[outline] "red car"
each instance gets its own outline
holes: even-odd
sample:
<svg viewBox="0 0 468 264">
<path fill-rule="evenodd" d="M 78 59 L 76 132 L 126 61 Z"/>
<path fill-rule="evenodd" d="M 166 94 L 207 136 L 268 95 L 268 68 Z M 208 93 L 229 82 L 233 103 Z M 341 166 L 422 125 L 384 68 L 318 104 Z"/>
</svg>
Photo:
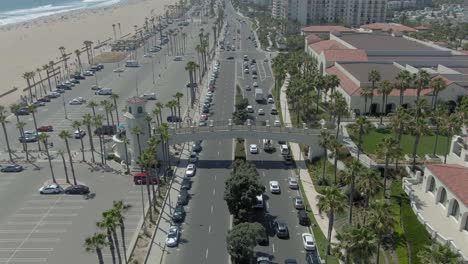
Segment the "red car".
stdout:
<svg viewBox="0 0 468 264">
<path fill-rule="evenodd" d="M 142 184 L 146 184 L 147 176 L 148 174 L 145 172 L 141 172 L 137 173 L 134 173 L 133 176 L 133 180 L 136 185 Z M 150 177 L 150 183 L 155 184 L 159 183 L 157 177 Z"/>
<path fill-rule="evenodd" d="M 42 126 L 38 127 L 37 131 L 40 132 L 52 132 L 53 130 L 53 126 L 49 125 L 45 125 L 47 126 Z"/>
<path fill-rule="evenodd" d="M 44 102 L 50 102 L 51 100 L 51 99 L 47 97 L 44 97 L 37 99 L 37 101 Z"/>
</svg>

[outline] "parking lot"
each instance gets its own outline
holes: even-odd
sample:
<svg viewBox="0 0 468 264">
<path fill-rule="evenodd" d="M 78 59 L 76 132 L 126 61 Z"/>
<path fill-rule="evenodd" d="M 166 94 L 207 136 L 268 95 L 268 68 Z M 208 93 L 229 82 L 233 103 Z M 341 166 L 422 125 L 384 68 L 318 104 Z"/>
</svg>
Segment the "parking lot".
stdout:
<svg viewBox="0 0 468 264">
<path fill-rule="evenodd" d="M 0 206 L 2 210 L 0 217 L 0 263 L 96 263 L 96 256 L 85 252 L 83 246 L 84 239 L 97 231 L 96 222 L 100 220 L 103 211 L 112 207 L 112 201 L 121 199 L 132 206 L 126 215 L 126 242 L 128 246 L 139 221 L 142 211 L 140 187 L 133 184 L 131 177 L 111 172 L 97 171 L 91 171 L 88 165 L 75 163 L 75 170 L 78 181 L 89 186 L 92 193 L 96 194 L 95 198 L 86 200 L 83 195 L 41 195 L 36 191 L 44 182 L 50 179 L 50 170 L 46 162 L 37 163 L 41 170 L 34 170 L 32 166 L 27 166 L 25 171 L 18 173 L 0 173 Z M 58 181 L 63 181 L 64 176 L 62 162 L 54 162 L 54 171 Z M 111 260 L 109 253 L 106 249 L 104 255 L 106 263 Z"/>
</svg>

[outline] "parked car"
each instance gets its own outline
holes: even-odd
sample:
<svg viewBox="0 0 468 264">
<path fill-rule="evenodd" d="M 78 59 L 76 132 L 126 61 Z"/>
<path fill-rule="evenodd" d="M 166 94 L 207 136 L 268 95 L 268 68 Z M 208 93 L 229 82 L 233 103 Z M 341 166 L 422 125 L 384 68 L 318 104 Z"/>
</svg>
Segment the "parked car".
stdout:
<svg viewBox="0 0 468 264">
<path fill-rule="evenodd" d="M 40 194 L 58 194 L 63 192 L 64 191 L 62 187 L 60 185 L 53 183 L 51 184 L 45 185 L 40 188 L 38 190 Z"/>
<path fill-rule="evenodd" d="M 192 163 L 196 163 L 198 161 L 198 157 L 197 153 L 192 151 L 191 155 L 190 153 L 189 162 Z"/>
<path fill-rule="evenodd" d="M 48 97 L 44 97 L 37 99 L 38 102 L 42 102 L 46 103 L 47 102 L 51 102 L 51 99 Z"/>
<path fill-rule="evenodd" d="M 84 103 L 76 98 L 75 98 L 70 101 L 69 102 L 70 105 L 80 105 Z"/>
<path fill-rule="evenodd" d="M 173 212 L 172 219 L 175 222 L 182 222 L 185 218 L 186 213 L 183 206 L 181 205 L 177 205 Z"/>
<path fill-rule="evenodd" d="M 303 233 L 302 236 L 303 245 L 305 250 L 314 250 L 316 247 L 315 241 L 313 235 L 309 233 Z"/>
<path fill-rule="evenodd" d="M 104 125 L 100 127 L 99 127 L 94 130 L 94 134 L 97 135 L 115 135 L 117 131 L 117 129 L 115 125 Z"/>
<path fill-rule="evenodd" d="M 166 245 L 169 247 L 174 247 L 178 245 L 179 241 L 180 232 L 179 231 L 179 227 L 177 226 L 170 226 L 166 240 Z"/>
<path fill-rule="evenodd" d="M 133 178 L 134 184 L 138 185 L 143 184 L 143 185 L 147 184 L 148 174 L 149 173 L 143 172 L 138 172 L 133 174 Z M 150 184 L 156 184 L 158 183 L 158 179 L 155 177 L 151 177 L 150 175 Z"/>
<path fill-rule="evenodd" d="M 311 225 L 310 224 L 310 219 L 309 219 L 305 210 L 299 210 L 297 213 L 298 220 L 300 225 L 307 226 Z"/>
<path fill-rule="evenodd" d="M 274 194 L 279 194 L 281 192 L 280 189 L 279 182 L 277 181 L 271 181 L 269 182 L 270 192 Z"/>
<path fill-rule="evenodd" d="M 83 138 L 86 134 L 86 132 L 85 131 L 80 129 L 81 130 L 75 130 L 74 134 L 74 138 L 77 139 Z"/>
<path fill-rule="evenodd" d="M 177 205 L 186 205 L 188 204 L 189 196 L 188 191 L 186 190 L 181 190 L 181 191 L 178 196 Z"/>
<path fill-rule="evenodd" d="M 192 182 L 189 177 L 184 177 L 183 179 L 182 177 L 181 186 L 181 190 L 187 190 L 191 189 L 192 183 Z"/>
<path fill-rule="evenodd" d="M 100 90 L 103 88 L 100 86 L 96 85 L 92 85 L 91 88 L 91 90 Z"/>
<path fill-rule="evenodd" d="M 42 132 L 52 132 L 53 130 L 53 126 L 51 125 L 44 125 L 39 127 L 38 126 L 37 131 Z"/>
<path fill-rule="evenodd" d="M 300 210 L 305 208 L 304 205 L 304 203 L 301 197 L 298 196 L 293 198 L 293 202 L 295 209 L 299 209 Z"/>
<path fill-rule="evenodd" d="M 193 164 L 188 164 L 186 169 L 185 176 L 189 177 L 193 177 L 195 175 L 196 171 L 196 166 Z"/>
<path fill-rule="evenodd" d="M 19 116 L 22 115 L 29 115 L 30 113 L 28 109 L 26 108 L 21 108 L 17 110 L 15 114 Z"/>
<path fill-rule="evenodd" d="M 66 194 L 89 194 L 90 192 L 89 187 L 84 185 L 79 184 L 77 185 L 72 185 L 66 188 L 65 191 Z"/>
<path fill-rule="evenodd" d="M 283 155 L 285 165 L 292 165 L 293 161 L 292 163 L 292 156 L 290 155 Z"/>
<path fill-rule="evenodd" d="M 293 189 L 298 189 L 298 182 L 296 178 L 294 177 L 288 177 L 288 183 L 290 188 Z"/>
<path fill-rule="evenodd" d="M 46 103 L 42 101 L 36 101 L 32 103 L 33 105 L 37 107 L 41 107 L 46 105 Z"/>
<path fill-rule="evenodd" d="M 258 256 L 256 263 L 259 264 L 269 264 L 271 263 L 269 257 L 263 256 L 259 257 Z"/>
<path fill-rule="evenodd" d="M 146 93 L 142 95 L 142 99 L 143 98 L 147 100 L 156 100 L 156 94 L 154 93 Z"/>
<path fill-rule="evenodd" d="M 275 231 L 278 238 L 287 238 L 289 237 L 289 233 L 288 228 L 285 222 L 275 221 L 274 224 Z"/>
<path fill-rule="evenodd" d="M 258 148 L 256 144 L 250 144 L 249 148 L 249 152 L 252 154 L 257 154 L 258 152 Z"/>
<path fill-rule="evenodd" d="M 0 171 L 3 172 L 20 172 L 24 170 L 23 166 L 18 164 L 10 164 L 6 165 L 0 165 Z"/>
<path fill-rule="evenodd" d="M 166 120 L 168 121 L 166 122 L 180 122 L 182 121 L 181 118 L 180 118 L 177 116 L 168 116 Z"/>
<path fill-rule="evenodd" d="M 199 153 L 202 150 L 201 141 L 195 141 L 192 145 L 192 151 Z"/>
</svg>

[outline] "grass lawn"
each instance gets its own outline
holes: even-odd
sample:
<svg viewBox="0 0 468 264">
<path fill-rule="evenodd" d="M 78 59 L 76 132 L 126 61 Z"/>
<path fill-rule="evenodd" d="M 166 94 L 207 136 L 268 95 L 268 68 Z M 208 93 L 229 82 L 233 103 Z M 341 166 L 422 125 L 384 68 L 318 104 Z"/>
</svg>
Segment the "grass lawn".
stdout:
<svg viewBox="0 0 468 264">
<path fill-rule="evenodd" d="M 391 136 L 397 137 L 396 134 L 388 130 L 383 130 L 371 129 L 368 134 L 364 135 L 362 141 L 363 142 L 362 147 L 365 153 L 370 154 L 376 154 L 377 144 L 381 142 L 383 138 Z M 424 157 L 425 154 L 432 154 L 434 148 L 436 135 L 428 135 L 426 136 L 422 136 L 419 143 L 417 153 L 420 157 Z M 415 139 L 414 136 L 408 135 L 402 135 L 401 146 L 404 154 L 412 154 Z M 447 137 L 445 136 L 438 136 L 438 144 L 436 154 L 443 155 L 445 154 Z M 356 142 L 359 135 L 350 129 L 348 131 L 355 142 Z"/>
</svg>

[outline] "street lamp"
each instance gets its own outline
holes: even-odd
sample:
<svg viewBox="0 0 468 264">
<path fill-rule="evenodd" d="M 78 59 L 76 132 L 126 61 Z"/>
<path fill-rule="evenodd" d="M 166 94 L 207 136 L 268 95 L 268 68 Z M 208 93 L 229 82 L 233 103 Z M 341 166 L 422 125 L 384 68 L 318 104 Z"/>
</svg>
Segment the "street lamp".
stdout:
<svg viewBox="0 0 468 264">
<path fill-rule="evenodd" d="M 65 119 L 68 119 L 67 111 L 66 107 L 65 96 L 65 92 L 62 97 L 62 100 L 64 108 L 64 113 Z"/>
<path fill-rule="evenodd" d="M 152 67 L 152 71 L 153 85 L 155 85 L 155 79 L 154 64 L 154 59 L 152 55 L 151 57 Z"/>
</svg>

